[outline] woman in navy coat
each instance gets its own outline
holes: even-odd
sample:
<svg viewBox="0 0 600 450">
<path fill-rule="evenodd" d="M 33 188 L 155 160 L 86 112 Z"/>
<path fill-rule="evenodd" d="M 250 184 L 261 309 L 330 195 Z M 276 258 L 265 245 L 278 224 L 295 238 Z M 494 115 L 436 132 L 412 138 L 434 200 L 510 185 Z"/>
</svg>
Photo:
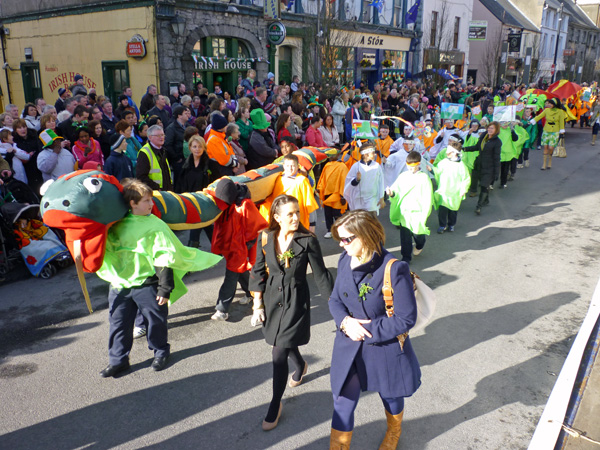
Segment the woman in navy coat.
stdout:
<svg viewBox="0 0 600 450">
<path fill-rule="evenodd" d="M 391 267 L 391 282 L 393 290 L 394 313 L 391 317 L 387 317 L 382 291 L 386 264 L 393 256 L 383 246 L 385 235 L 383 227 L 373 214 L 363 210 L 355 210 L 347 213 L 336 221 L 332 228 L 332 234 L 344 249 L 338 264 L 338 275 L 328 305 L 337 327 L 330 373 L 334 404 L 330 449 L 349 448 L 354 422 L 354 413 L 361 391 L 378 391 L 384 405 L 389 428 L 379 450 L 391 450 L 396 448 L 399 439 L 404 408 L 404 398 L 412 395 L 420 385 L 420 367 L 407 334 L 416 321 L 417 311 L 412 280 L 408 264 L 397 260 Z"/>
<path fill-rule="evenodd" d="M 273 396 L 266 416 L 262 426 L 263 430 L 268 431 L 276 427 L 281 413 L 281 400 L 288 381 L 288 357 L 295 369 L 289 382 L 290 388 L 300 385 L 308 366 L 297 347 L 308 344 L 310 337 L 310 295 L 306 276 L 308 264 L 311 266 L 315 282 L 322 296 L 329 298 L 333 285 L 333 278 L 325 266 L 318 239 L 301 225 L 299 204 L 296 198 L 285 194 L 277 197 L 272 204 L 269 217 L 269 227 L 259 239 L 256 261 L 250 275 L 250 288 L 254 296 L 252 326 L 262 323 L 266 342 L 272 346 L 273 366 Z"/>
</svg>

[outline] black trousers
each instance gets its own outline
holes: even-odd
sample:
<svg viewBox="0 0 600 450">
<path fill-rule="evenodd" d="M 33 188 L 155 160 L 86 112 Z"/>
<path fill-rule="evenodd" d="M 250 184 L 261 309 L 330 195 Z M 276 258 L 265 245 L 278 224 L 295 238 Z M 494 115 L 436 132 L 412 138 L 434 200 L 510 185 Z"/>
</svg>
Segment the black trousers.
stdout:
<svg viewBox="0 0 600 450">
<path fill-rule="evenodd" d="M 518 159 L 518 164 L 522 164 L 524 161 L 528 161 L 529 159 L 529 155 L 530 149 L 528 148 L 523 148 L 523 149 Z"/>
<path fill-rule="evenodd" d="M 501 162 L 500 173 L 500 184 L 502 185 L 506 185 L 507 183 L 508 175 L 510 171 L 511 165 L 511 161 L 503 161 Z"/>
<path fill-rule="evenodd" d="M 409 229 L 403 226 L 400 226 L 401 253 L 402 257 L 402 261 L 410 262 L 412 258 L 412 244 L 414 239 L 416 249 L 422 249 L 426 242 L 426 235 L 419 235 L 415 234 Z"/>
<path fill-rule="evenodd" d="M 249 273 L 248 271 L 241 273 L 234 272 L 226 268 L 225 278 L 219 292 L 217 301 L 216 310 L 227 313 L 233 300 L 237 287 L 238 282 L 244 291 L 246 296 L 250 296 L 250 292 L 248 287 L 249 283 Z"/>
<path fill-rule="evenodd" d="M 438 221 L 440 227 L 455 226 L 457 221 L 457 217 L 458 211 L 451 210 L 444 206 L 440 206 L 438 212 Z"/>
<path fill-rule="evenodd" d="M 330 231 L 332 226 L 334 222 L 337 218 L 341 217 L 341 210 L 325 205 L 324 204 L 323 208 L 325 216 L 325 219 L 327 230 Z"/>
<path fill-rule="evenodd" d="M 147 326 L 147 340 L 149 348 L 154 351 L 154 357 L 167 357 L 171 351 L 168 342 L 167 322 L 168 310 L 168 304 L 159 305 L 156 299 L 157 293 L 157 284 L 121 290 L 110 287 L 108 296 L 109 308 L 109 364 L 118 365 L 127 361 L 133 344 L 133 330 L 136 314 L 139 309 Z"/>
</svg>

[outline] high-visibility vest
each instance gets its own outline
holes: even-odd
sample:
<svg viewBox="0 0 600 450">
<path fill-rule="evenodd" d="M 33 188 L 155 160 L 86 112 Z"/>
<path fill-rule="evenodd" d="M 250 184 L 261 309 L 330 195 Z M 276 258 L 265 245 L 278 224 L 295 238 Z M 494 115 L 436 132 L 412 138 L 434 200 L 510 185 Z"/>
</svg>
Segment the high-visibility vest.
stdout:
<svg viewBox="0 0 600 450">
<path fill-rule="evenodd" d="M 138 151 L 145 154 L 149 160 L 150 164 L 149 178 L 154 182 L 158 184 L 161 189 L 163 186 L 163 177 L 162 170 L 160 166 L 159 159 L 154 153 L 149 143 L 147 143 Z M 168 161 L 166 161 L 169 173 L 169 177 L 172 178 L 171 170 Z"/>
</svg>

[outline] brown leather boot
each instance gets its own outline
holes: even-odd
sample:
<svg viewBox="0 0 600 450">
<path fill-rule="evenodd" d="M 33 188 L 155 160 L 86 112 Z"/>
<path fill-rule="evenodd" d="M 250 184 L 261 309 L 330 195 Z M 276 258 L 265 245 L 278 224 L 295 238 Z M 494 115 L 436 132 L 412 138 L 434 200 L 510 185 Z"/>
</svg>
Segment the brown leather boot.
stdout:
<svg viewBox="0 0 600 450">
<path fill-rule="evenodd" d="M 330 438 L 330 450 L 349 450 L 353 432 L 351 431 L 347 432 L 341 431 L 336 430 L 332 428 Z"/>
<path fill-rule="evenodd" d="M 390 414 L 386 409 L 387 427 L 386 434 L 378 450 L 396 450 L 401 433 L 401 426 L 403 417 L 404 410 L 400 414 L 394 415 Z"/>
</svg>

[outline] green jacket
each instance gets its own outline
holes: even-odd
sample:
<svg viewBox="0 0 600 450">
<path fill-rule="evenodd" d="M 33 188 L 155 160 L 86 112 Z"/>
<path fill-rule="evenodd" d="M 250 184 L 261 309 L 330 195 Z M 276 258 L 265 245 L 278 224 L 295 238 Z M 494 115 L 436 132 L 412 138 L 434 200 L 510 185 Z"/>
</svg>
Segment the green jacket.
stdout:
<svg viewBox="0 0 600 450">
<path fill-rule="evenodd" d="M 250 135 L 253 130 L 253 126 L 252 122 L 248 119 L 248 126 L 240 119 L 235 123 L 239 126 L 240 134 L 239 143 L 246 154 L 248 152 L 248 148 Z"/>
<path fill-rule="evenodd" d="M 427 219 L 431 213 L 433 201 L 433 190 L 430 178 L 428 175 L 420 171 L 416 173 L 409 171 L 401 173 L 390 189 L 392 192 L 390 210 L 390 221 L 396 226 L 400 225 L 411 230 L 414 234 L 425 235 L 429 235 L 430 232 L 426 224 Z"/>
<path fill-rule="evenodd" d="M 164 221 L 153 215 L 145 216 L 134 215 L 130 213 L 109 229 L 106 244 L 106 249 L 103 264 L 97 273 L 99 277 L 108 282 L 115 288 L 124 289 L 143 285 L 144 281 L 155 274 L 155 267 L 168 267 L 173 269 L 175 287 L 170 296 L 170 305 L 188 291 L 182 281 L 183 276 L 189 271 L 200 271 L 213 266 L 220 261 L 222 257 L 184 246 L 167 225 Z"/>
<path fill-rule="evenodd" d="M 452 161 L 447 158 L 440 162 L 434 172 L 436 181 L 438 188 L 434 193 L 434 204 L 437 210 L 440 205 L 457 212 L 461 203 L 469 189 L 471 182 L 469 171 L 465 164 L 461 161 Z"/>
</svg>

